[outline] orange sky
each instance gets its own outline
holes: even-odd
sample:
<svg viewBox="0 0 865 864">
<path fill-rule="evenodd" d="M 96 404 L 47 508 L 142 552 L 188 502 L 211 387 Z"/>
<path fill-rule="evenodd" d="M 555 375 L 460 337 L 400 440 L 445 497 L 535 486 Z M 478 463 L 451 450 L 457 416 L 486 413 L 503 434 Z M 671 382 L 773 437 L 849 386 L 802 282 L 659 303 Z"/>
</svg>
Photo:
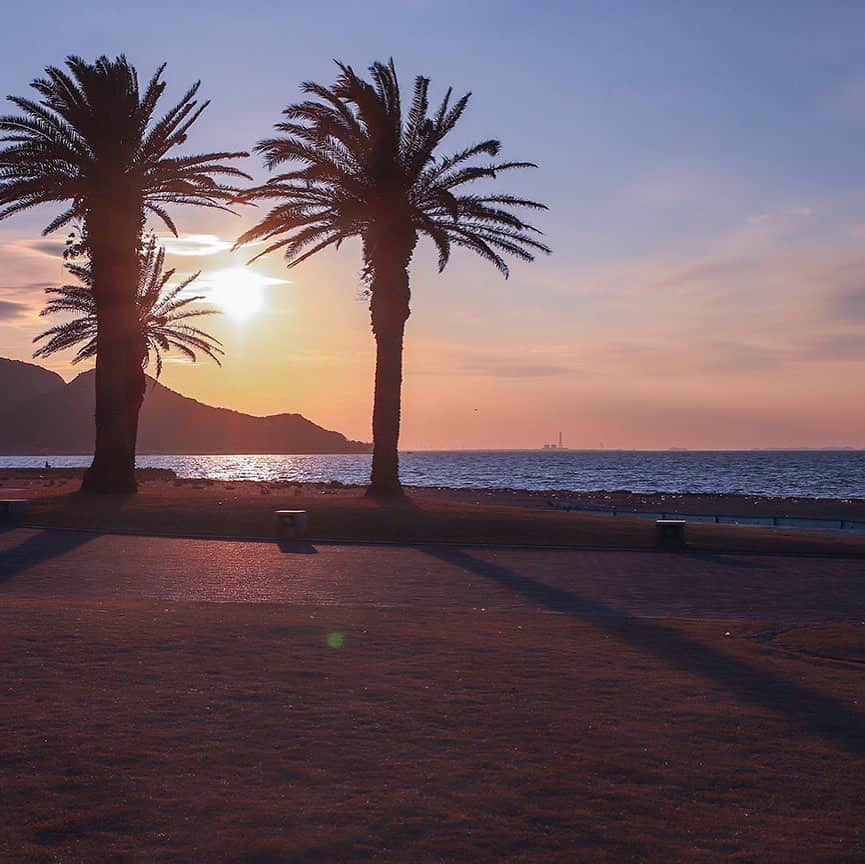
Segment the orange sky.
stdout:
<svg viewBox="0 0 865 864">
<path fill-rule="evenodd" d="M 691 257 L 653 256 L 581 270 L 555 256 L 533 265 L 516 265 L 508 282 L 483 263 L 461 256 L 439 277 L 426 250 L 418 255 L 413 271 L 413 312 L 407 331 L 403 448 L 537 447 L 562 432 L 571 447 L 637 448 L 865 445 L 865 405 L 861 395 L 862 345 L 858 328 L 864 312 L 856 282 L 862 264 L 853 227 L 848 241 L 799 246 L 801 227 L 815 218 L 807 207 L 744 218 Z M 268 278 L 260 311 L 245 322 L 225 315 L 207 321 L 226 348 L 225 364 L 168 362 L 162 383 L 207 402 L 259 414 L 293 411 L 354 438 L 369 440 L 373 350 L 366 303 L 358 298 L 359 249 L 350 245 L 287 271 L 279 257 L 255 262 L 253 273 Z M 37 240 L 6 225 L 0 231 L 6 306 L 0 329 L 1 354 L 28 360 L 32 336 L 37 333 L 41 283 L 62 279 L 57 240 Z M 182 275 L 201 269 L 204 291 L 211 291 L 213 273 L 242 265 L 246 255 L 224 251 L 243 218 L 194 216 L 192 236 L 168 249 L 211 254 L 169 254 L 168 262 Z M 77 370 L 58 356 L 48 365 L 69 379 Z"/>
<path fill-rule="evenodd" d="M 363 70 L 372 60 L 394 56 L 406 92 L 415 74 L 430 75 L 434 102 L 448 85 L 473 94 L 469 110 L 445 143 L 447 153 L 488 137 L 502 138 L 503 158 L 536 161 L 540 168 L 497 178 L 496 188 L 550 205 L 536 220 L 555 254 L 532 265 L 516 263 L 507 282 L 485 263 L 460 250 L 440 277 L 429 249 L 420 249 L 413 268 L 413 313 L 408 325 L 402 445 L 406 448 L 538 447 L 562 433 L 570 447 L 737 448 L 768 446 L 865 446 L 865 159 L 865 67 L 861 46 L 865 9 L 860 4 L 544 3 L 527 16 L 525 2 L 437 2 L 435 15 L 422 0 L 296 6 L 255 0 L 241 13 L 226 4 L 120 4 L 95 0 L 84 8 L 51 2 L 10 7 L 0 59 L 0 94 L 32 95 L 28 82 L 72 51 L 86 57 L 124 51 L 145 77 L 167 60 L 167 105 L 198 77 L 211 106 L 192 130 L 184 151 L 245 150 L 271 131 L 284 106 L 301 98 L 299 81 L 332 82 L 334 56 Z M 255 413 L 294 411 L 355 438 L 370 440 L 373 346 L 366 304 L 358 299 L 360 260 L 357 245 L 347 244 L 287 272 L 279 257 L 259 262 L 255 271 L 270 278 L 258 315 L 211 322 L 227 351 L 224 367 L 168 362 L 163 383 L 206 401 Z M 41 241 L 40 232 L 54 214 L 44 207 L 0 222 L 0 356 L 29 359 L 45 282 L 63 280 L 57 240 Z M 183 275 L 202 268 L 208 291 L 221 290 L 213 274 L 243 263 L 224 250 L 255 218 L 177 208 L 171 213 L 185 235 L 202 235 L 179 250 L 215 253 L 168 257 Z M 58 356 L 50 365 L 68 378 L 76 371 Z M 238 163 L 264 180 L 258 159 Z M 152 39 L 154 19 L 171 22 Z"/>
</svg>

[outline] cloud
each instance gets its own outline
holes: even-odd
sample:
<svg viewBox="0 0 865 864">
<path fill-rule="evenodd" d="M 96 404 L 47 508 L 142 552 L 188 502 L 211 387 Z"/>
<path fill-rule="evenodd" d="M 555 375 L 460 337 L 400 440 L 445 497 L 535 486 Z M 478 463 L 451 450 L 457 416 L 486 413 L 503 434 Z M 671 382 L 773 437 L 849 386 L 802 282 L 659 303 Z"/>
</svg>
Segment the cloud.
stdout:
<svg viewBox="0 0 865 864">
<path fill-rule="evenodd" d="M 30 296 L 34 294 L 40 294 L 47 288 L 57 284 L 53 282 L 46 282 L 39 281 L 35 282 L 31 282 L 18 285 L 12 285 L 0 286 L 0 294 L 7 295 L 11 294 L 18 296 Z"/>
<path fill-rule="evenodd" d="M 574 350 L 570 358 L 577 369 L 600 370 L 612 387 L 634 380 L 652 379 L 651 387 L 675 386 L 678 381 L 707 379 L 707 387 L 734 387 L 748 394 L 793 386 L 789 381 L 828 375 L 830 365 L 847 364 L 849 368 L 837 371 L 845 377 L 854 374 L 852 364 L 865 362 L 865 255 L 847 220 L 839 227 L 828 208 L 811 235 L 797 229 L 811 216 L 811 207 L 792 207 L 767 213 L 765 219 L 741 220 L 726 233 L 703 243 L 703 247 L 677 257 L 645 256 L 559 276 L 559 315 L 543 324 L 552 338 L 559 340 L 570 330 Z M 831 393 L 842 386 L 838 378 L 825 378 Z"/>
<path fill-rule="evenodd" d="M 803 359 L 809 359 L 817 362 L 834 363 L 860 363 L 865 362 L 865 330 L 832 334 L 831 336 L 818 337 L 802 348 Z"/>
<path fill-rule="evenodd" d="M 691 377 L 704 378 L 708 376 L 737 376 L 743 373 L 754 373 L 779 369 L 793 357 L 789 348 L 766 344 L 730 339 L 700 339 L 691 341 L 683 341 L 673 349 L 667 341 L 617 343 L 595 346 L 588 352 L 581 365 L 586 368 L 600 366 L 612 373 L 659 379 Z"/>
<path fill-rule="evenodd" d="M 760 262 L 755 258 L 726 259 L 708 260 L 699 262 L 674 271 L 647 285 L 647 290 L 654 291 L 693 285 L 697 285 L 732 276 L 755 272 L 760 267 Z"/>
<path fill-rule="evenodd" d="M 457 345 L 428 342 L 423 342 L 416 346 L 418 362 L 411 365 L 413 374 L 494 378 L 501 379 L 537 379 L 566 375 L 576 371 L 569 362 L 572 351 L 568 346 L 556 345 L 529 348 L 525 350 L 480 351 Z"/>
<path fill-rule="evenodd" d="M 715 340 L 707 343 L 697 353 L 694 371 L 704 374 L 727 374 L 752 373 L 777 369 L 790 359 L 790 351 L 782 347 L 729 340 Z"/>
<path fill-rule="evenodd" d="M 813 215 L 813 210 L 809 207 L 801 206 L 756 214 L 747 217 L 745 221 L 749 224 L 754 225 L 764 225 L 770 223 L 779 223 L 788 224 L 806 219 Z"/>
<path fill-rule="evenodd" d="M 182 234 L 177 237 L 170 235 L 157 235 L 157 243 L 164 247 L 167 254 L 185 257 L 202 257 L 218 255 L 232 250 L 235 241 L 225 240 L 216 235 L 210 234 Z M 266 241 L 257 241 L 244 244 L 238 248 L 245 249 L 263 245 Z"/>
<path fill-rule="evenodd" d="M 18 285 L 0 286 L 0 324 L 19 323 L 32 317 L 42 302 L 45 288 L 56 283 L 44 282 L 31 282 Z"/>
<path fill-rule="evenodd" d="M 737 376 L 743 374 L 764 372 L 778 369 L 791 359 L 790 351 L 786 347 L 728 339 L 710 339 L 691 344 L 677 356 L 672 355 L 668 346 L 658 346 L 654 356 L 644 356 L 640 361 L 642 369 L 648 373 L 653 370 L 655 375 L 670 377 L 682 375 L 701 377 L 706 376 Z"/>
<path fill-rule="evenodd" d="M 512 363 L 497 361 L 492 363 L 474 362 L 466 363 L 462 366 L 466 374 L 502 378 L 535 378 L 557 376 L 569 373 L 573 371 L 570 367 L 552 364 Z"/>
<path fill-rule="evenodd" d="M 28 240 L 18 244 L 21 248 L 52 257 L 61 257 L 66 247 L 66 241 L 51 239 Z"/>
<path fill-rule="evenodd" d="M 0 297 L 9 300 L 25 300 L 39 294 L 50 284 L 57 284 L 63 281 L 67 275 L 63 267 L 64 263 L 62 256 L 63 242 L 38 240 L 11 234 L 0 228 L 0 262 L 2 262 Z"/>
<path fill-rule="evenodd" d="M 865 278 L 860 277 L 854 285 L 842 287 L 831 292 L 827 298 L 827 310 L 834 313 L 834 317 L 841 321 L 865 323 Z"/>
<path fill-rule="evenodd" d="M 684 209 L 696 205 L 704 208 L 707 201 L 725 201 L 737 198 L 747 190 L 745 180 L 734 171 L 714 163 L 694 163 L 689 165 L 663 166 L 629 181 L 618 193 L 617 200 L 639 210 L 667 211 Z"/>
<path fill-rule="evenodd" d="M 0 324 L 5 324 L 19 320 L 28 317 L 30 310 L 29 306 L 15 301 L 0 300 Z"/>
<path fill-rule="evenodd" d="M 181 256 L 209 256 L 229 251 L 233 247 L 233 242 L 224 240 L 213 234 L 188 234 L 177 237 L 171 235 L 159 235 L 156 241 L 165 248 L 167 254 Z"/>
</svg>

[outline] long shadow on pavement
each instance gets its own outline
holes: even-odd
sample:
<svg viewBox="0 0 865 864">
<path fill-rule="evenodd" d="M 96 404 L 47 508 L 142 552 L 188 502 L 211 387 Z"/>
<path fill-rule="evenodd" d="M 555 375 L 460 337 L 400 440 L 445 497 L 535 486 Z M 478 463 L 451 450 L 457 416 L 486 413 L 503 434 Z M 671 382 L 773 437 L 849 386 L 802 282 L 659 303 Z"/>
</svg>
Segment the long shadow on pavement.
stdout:
<svg viewBox="0 0 865 864">
<path fill-rule="evenodd" d="M 865 716 L 837 699 L 784 679 L 704 644 L 679 631 L 648 619 L 634 618 L 602 603 L 584 598 L 572 592 L 546 584 L 497 564 L 482 560 L 457 549 L 418 547 L 433 557 L 488 579 L 538 603 L 548 609 L 586 621 L 617 638 L 688 672 L 717 682 L 741 700 L 756 704 L 788 717 L 810 733 L 831 741 L 844 750 L 858 754 L 865 753 Z"/>
<path fill-rule="evenodd" d="M 0 554 L 0 584 L 8 581 L 32 567 L 47 560 L 60 557 L 96 538 L 98 534 L 91 532 L 61 531 L 47 529 L 32 535 L 16 546 L 2 550 Z"/>
<path fill-rule="evenodd" d="M 689 550 L 687 554 L 691 558 L 708 563 L 717 563 L 729 568 L 741 569 L 766 570 L 766 563 L 761 560 L 756 561 L 750 560 L 734 554 L 721 554 L 697 550 Z"/>
<path fill-rule="evenodd" d="M 278 547 L 283 554 L 317 554 L 317 550 L 313 544 L 307 541 L 301 540 L 297 540 L 283 539 L 278 542 Z"/>
</svg>

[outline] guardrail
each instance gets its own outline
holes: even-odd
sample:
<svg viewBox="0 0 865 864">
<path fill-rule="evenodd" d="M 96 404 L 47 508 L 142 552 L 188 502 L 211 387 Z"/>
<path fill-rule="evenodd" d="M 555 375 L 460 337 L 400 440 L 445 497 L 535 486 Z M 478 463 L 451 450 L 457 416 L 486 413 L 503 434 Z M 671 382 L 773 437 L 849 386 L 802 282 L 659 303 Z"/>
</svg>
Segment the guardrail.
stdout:
<svg viewBox="0 0 865 864">
<path fill-rule="evenodd" d="M 674 519 L 700 523 L 744 525 L 768 527 L 781 527 L 823 531 L 849 531 L 855 533 L 865 533 L 865 521 L 844 519 L 813 518 L 784 516 L 743 516 L 731 515 L 682 513 L 670 511 L 636 511 L 617 509 L 607 510 L 579 508 L 548 500 L 548 505 L 553 509 L 590 515 L 601 515 L 653 519 Z"/>
</svg>

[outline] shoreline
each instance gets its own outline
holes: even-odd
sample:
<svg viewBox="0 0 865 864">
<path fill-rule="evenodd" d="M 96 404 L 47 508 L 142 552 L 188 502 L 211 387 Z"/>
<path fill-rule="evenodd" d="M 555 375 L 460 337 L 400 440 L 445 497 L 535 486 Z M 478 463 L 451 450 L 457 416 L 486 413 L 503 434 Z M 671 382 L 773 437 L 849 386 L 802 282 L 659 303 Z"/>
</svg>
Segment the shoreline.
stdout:
<svg viewBox="0 0 865 864">
<path fill-rule="evenodd" d="M 729 513 L 746 518 L 765 514 L 865 521 L 865 500 L 771 499 L 754 496 L 648 495 L 620 492 L 534 492 L 521 490 L 451 489 L 407 486 L 405 499 L 384 503 L 363 497 L 364 486 L 347 486 L 337 482 L 312 484 L 178 478 L 165 469 L 141 469 L 137 474 L 141 486 L 138 495 L 91 496 L 78 493 L 83 469 L 0 469 L 0 498 L 27 498 L 30 510 L 20 523 L 37 528 L 64 528 L 179 536 L 241 537 L 276 540 L 275 509 L 301 509 L 309 512 L 309 537 L 316 542 L 442 543 L 654 550 L 656 529 L 651 519 L 638 516 L 639 512 Z M 865 557 L 865 536 L 854 531 L 810 531 L 799 528 L 689 522 L 686 541 L 691 549 L 715 553 L 774 553 Z M 613 518 L 602 511 L 617 508 L 620 515 Z"/>
<path fill-rule="evenodd" d="M 545 507 L 552 509 L 593 512 L 603 515 L 608 511 L 616 511 L 620 514 L 660 511 L 693 515 L 713 515 L 749 518 L 778 516 L 784 517 L 844 519 L 854 521 L 865 520 L 865 498 L 827 498 L 771 496 L 740 493 L 657 492 L 647 493 L 625 490 L 567 490 L 543 491 L 506 488 L 496 489 L 477 489 L 437 487 L 410 487 L 413 493 L 441 494 L 446 497 L 459 500 L 505 504 L 509 503 L 513 506 Z"/>
<path fill-rule="evenodd" d="M 576 460 L 530 451 L 404 451 L 401 475 L 406 486 L 464 495 L 486 490 L 488 494 L 524 494 L 527 506 L 535 506 L 539 494 L 594 510 L 629 508 L 676 511 L 680 502 L 708 514 L 730 515 L 730 505 L 743 504 L 742 516 L 754 512 L 753 500 L 774 499 L 770 506 L 783 508 L 770 515 L 811 515 L 825 515 L 825 505 L 811 502 L 843 502 L 865 500 L 865 451 L 787 451 L 787 456 L 768 451 L 688 451 L 685 458 L 662 451 L 607 453 L 571 453 Z M 139 454 L 139 469 L 167 469 L 173 478 L 222 482 L 252 481 L 276 485 L 338 483 L 361 486 L 368 482 L 370 467 L 368 454 L 314 454 L 292 455 L 244 454 Z M 51 454 L 22 458 L 0 456 L 0 471 L 61 469 L 82 470 L 92 461 L 90 456 L 69 457 Z M 720 511 L 695 504 L 695 496 L 717 499 L 724 507 Z M 836 509 L 829 518 L 844 518 Z M 786 513 L 787 501 L 796 510 Z"/>
<path fill-rule="evenodd" d="M 536 490 L 508 487 L 491 488 L 404 485 L 406 492 L 413 498 L 435 501 L 527 508 L 550 512 L 594 512 L 600 516 L 616 510 L 621 517 L 627 513 L 658 512 L 743 518 L 780 517 L 865 521 L 865 498 L 835 498 L 763 495 L 742 493 L 656 492 L 636 492 L 624 489 L 608 490 Z M 337 481 L 315 482 L 252 480 L 232 480 L 178 477 L 172 469 L 142 468 L 135 473 L 143 488 L 155 483 L 167 483 L 177 488 L 202 489 L 213 487 L 248 488 L 307 495 L 354 496 L 366 489 L 364 484 L 348 484 Z M 4 490 L 24 482 L 31 491 L 69 486 L 71 492 L 83 476 L 84 468 L 0 468 L 0 498 Z"/>
</svg>

